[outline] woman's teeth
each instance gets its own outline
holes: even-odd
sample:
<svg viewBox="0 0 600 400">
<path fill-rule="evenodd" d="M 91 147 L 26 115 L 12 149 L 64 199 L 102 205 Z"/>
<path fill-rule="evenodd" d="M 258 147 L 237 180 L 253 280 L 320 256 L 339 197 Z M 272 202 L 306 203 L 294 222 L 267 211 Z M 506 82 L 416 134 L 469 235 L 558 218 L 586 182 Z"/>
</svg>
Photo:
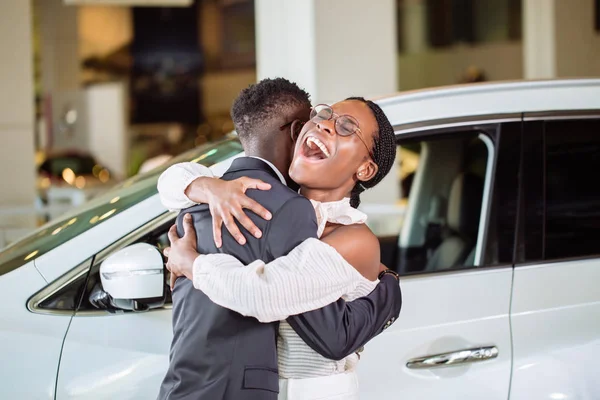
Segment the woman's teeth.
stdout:
<svg viewBox="0 0 600 400">
<path fill-rule="evenodd" d="M 330 158 L 330 154 L 327 148 L 320 140 L 315 137 L 311 136 L 309 136 L 306 142 L 309 148 L 314 150 L 316 145 L 326 157 L 326 158 Z"/>
</svg>

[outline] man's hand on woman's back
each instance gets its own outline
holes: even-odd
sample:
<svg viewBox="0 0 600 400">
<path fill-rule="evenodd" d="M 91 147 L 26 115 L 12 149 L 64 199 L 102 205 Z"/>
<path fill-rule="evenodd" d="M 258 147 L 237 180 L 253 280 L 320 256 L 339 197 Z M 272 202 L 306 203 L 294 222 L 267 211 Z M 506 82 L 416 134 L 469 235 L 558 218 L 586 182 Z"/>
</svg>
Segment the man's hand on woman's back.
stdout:
<svg viewBox="0 0 600 400">
<path fill-rule="evenodd" d="M 173 225 L 168 232 L 168 237 L 170 242 L 170 246 L 164 249 L 163 253 L 168 259 L 166 266 L 171 273 L 170 284 L 172 290 L 176 279 L 181 276 L 185 276 L 189 279 L 193 280 L 193 265 L 195 260 L 198 256 L 197 247 L 196 233 L 192 222 L 192 218 L 190 214 L 186 214 L 183 219 L 184 236 L 179 238 L 177 234 L 177 225 Z"/>
</svg>

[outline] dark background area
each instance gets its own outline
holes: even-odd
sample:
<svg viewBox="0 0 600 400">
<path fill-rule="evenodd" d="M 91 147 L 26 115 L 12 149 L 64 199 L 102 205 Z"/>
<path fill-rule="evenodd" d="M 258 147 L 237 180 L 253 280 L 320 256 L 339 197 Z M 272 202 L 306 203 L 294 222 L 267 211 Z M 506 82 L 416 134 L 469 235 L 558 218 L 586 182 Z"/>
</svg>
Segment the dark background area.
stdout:
<svg viewBox="0 0 600 400">
<path fill-rule="evenodd" d="M 197 3 L 192 8 L 163 8 L 143 7 L 133 8 L 133 17 L 134 37 L 131 49 L 133 64 L 131 80 L 132 123 L 176 122 L 195 125 L 202 122 L 199 78 L 203 70 L 204 62 L 201 51 L 199 39 Z"/>
</svg>

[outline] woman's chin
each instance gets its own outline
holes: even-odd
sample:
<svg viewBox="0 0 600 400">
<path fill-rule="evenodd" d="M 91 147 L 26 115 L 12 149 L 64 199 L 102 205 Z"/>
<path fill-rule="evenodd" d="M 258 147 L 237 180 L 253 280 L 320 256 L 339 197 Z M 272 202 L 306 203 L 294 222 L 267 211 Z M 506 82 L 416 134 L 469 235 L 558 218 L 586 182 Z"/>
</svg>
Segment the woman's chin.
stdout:
<svg viewBox="0 0 600 400">
<path fill-rule="evenodd" d="M 290 179 L 297 183 L 297 184 L 301 186 L 305 184 L 307 180 L 305 175 L 303 171 L 299 171 L 296 169 L 291 168 L 289 172 Z"/>
<path fill-rule="evenodd" d="M 293 159 L 289 172 L 290 178 L 300 185 L 306 184 L 314 179 L 320 172 L 320 168 L 318 168 L 318 165 L 303 157 Z"/>
</svg>

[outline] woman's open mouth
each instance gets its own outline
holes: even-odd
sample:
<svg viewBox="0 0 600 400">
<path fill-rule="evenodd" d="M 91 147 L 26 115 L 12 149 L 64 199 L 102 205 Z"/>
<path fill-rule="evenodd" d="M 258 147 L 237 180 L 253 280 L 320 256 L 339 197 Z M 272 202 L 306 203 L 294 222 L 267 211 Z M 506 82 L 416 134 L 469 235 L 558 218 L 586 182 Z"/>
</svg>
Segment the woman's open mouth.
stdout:
<svg viewBox="0 0 600 400">
<path fill-rule="evenodd" d="M 316 137 L 308 134 L 302 146 L 302 155 L 307 158 L 313 160 L 322 160 L 326 159 L 330 157 L 330 153 L 326 145 L 320 140 Z"/>
</svg>

